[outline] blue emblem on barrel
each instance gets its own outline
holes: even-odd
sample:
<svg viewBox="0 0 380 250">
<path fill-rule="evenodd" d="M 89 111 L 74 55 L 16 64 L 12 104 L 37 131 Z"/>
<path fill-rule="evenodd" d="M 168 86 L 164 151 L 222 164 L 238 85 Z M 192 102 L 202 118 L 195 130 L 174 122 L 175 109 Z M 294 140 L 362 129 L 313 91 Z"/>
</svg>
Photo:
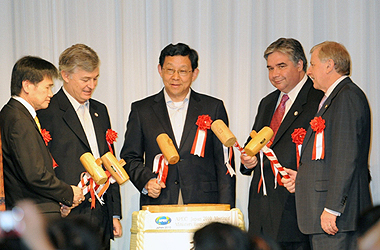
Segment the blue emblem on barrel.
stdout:
<svg viewBox="0 0 380 250">
<path fill-rule="evenodd" d="M 162 217 L 157 217 L 155 220 L 156 224 L 161 225 L 166 225 L 171 223 L 171 218 L 167 216 L 160 216 Z"/>
</svg>

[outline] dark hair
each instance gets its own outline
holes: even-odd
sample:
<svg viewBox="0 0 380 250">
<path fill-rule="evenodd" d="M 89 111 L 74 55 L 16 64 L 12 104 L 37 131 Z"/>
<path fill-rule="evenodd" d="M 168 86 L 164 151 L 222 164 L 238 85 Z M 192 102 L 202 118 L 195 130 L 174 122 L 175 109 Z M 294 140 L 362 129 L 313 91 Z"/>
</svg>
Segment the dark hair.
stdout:
<svg viewBox="0 0 380 250">
<path fill-rule="evenodd" d="M 298 40 L 291 38 L 280 38 L 268 46 L 264 53 L 264 57 L 267 61 L 268 56 L 273 53 L 276 52 L 280 52 L 289 56 L 289 58 L 293 63 L 296 66 L 299 61 L 299 60 L 303 61 L 303 71 L 306 72 L 307 68 L 307 60 L 305 55 L 304 50 L 301 44 Z"/>
<path fill-rule="evenodd" d="M 162 68 L 166 57 L 169 56 L 174 56 L 178 55 L 183 56 L 188 56 L 191 62 L 192 70 L 193 72 L 198 66 L 198 54 L 195 50 L 190 48 L 188 45 L 181 43 L 177 43 L 176 45 L 170 44 L 165 47 L 161 52 L 159 59 L 159 64 L 160 64 Z"/>
<path fill-rule="evenodd" d="M 48 231 L 49 237 L 53 245 L 56 249 L 69 250 L 101 250 L 101 238 L 100 229 L 92 223 L 86 218 L 82 216 L 77 215 L 57 220 L 48 227 Z"/>
<path fill-rule="evenodd" d="M 250 249 L 250 241 L 247 233 L 235 226 L 229 224 L 225 224 L 217 222 L 213 222 L 200 229 L 195 232 L 193 237 L 194 243 L 194 250 L 235 250 L 237 249 L 242 250 L 246 250 Z"/>
<path fill-rule="evenodd" d="M 51 63 L 41 58 L 32 56 L 26 56 L 19 59 L 14 66 L 12 71 L 11 82 L 11 95 L 19 95 L 21 91 L 22 87 L 22 82 L 27 80 L 36 85 L 40 82 L 44 80 L 45 77 L 54 80 L 52 79 L 58 78 L 58 72 L 55 66 Z"/>
</svg>

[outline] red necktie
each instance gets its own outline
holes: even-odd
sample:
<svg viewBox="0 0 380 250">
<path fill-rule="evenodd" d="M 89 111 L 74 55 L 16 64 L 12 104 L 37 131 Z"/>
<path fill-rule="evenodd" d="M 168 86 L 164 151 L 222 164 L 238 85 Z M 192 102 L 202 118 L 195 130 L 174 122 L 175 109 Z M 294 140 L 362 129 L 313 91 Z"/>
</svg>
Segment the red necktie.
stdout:
<svg viewBox="0 0 380 250">
<path fill-rule="evenodd" d="M 270 128 L 272 129 L 274 133 L 273 136 L 270 141 L 270 145 L 272 144 L 275 137 L 277 133 L 279 127 L 282 121 L 285 111 L 285 104 L 286 102 L 289 98 L 287 94 L 284 94 L 281 99 L 280 103 L 275 111 L 270 124 Z"/>
<path fill-rule="evenodd" d="M 286 102 L 289 98 L 288 94 L 284 94 L 281 99 L 280 103 L 275 111 L 270 124 L 270 128 L 272 129 L 274 133 L 270 141 L 267 146 L 269 147 L 271 146 L 276 135 L 279 127 L 281 123 L 285 112 Z M 277 183 L 282 186 L 283 186 L 282 182 L 281 181 L 281 177 L 277 172 L 277 176 L 274 177 L 277 178 Z M 263 178 L 260 178 L 260 179 L 257 192 L 259 193 L 263 180 Z M 271 161 L 271 166 L 273 174 L 275 175 L 275 170 L 272 162 Z"/>
</svg>

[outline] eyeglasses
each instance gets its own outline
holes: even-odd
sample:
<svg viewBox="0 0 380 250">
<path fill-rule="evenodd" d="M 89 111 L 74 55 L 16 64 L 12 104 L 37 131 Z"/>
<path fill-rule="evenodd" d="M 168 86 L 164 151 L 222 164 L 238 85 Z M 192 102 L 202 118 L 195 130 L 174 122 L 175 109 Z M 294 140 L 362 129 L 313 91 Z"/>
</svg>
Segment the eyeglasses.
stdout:
<svg viewBox="0 0 380 250">
<path fill-rule="evenodd" d="M 186 76 L 193 70 L 185 70 L 183 69 L 177 70 L 170 68 L 162 68 L 165 70 L 166 74 L 171 75 L 175 74 L 175 72 L 179 72 L 177 73 L 181 76 Z"/>
</svg>

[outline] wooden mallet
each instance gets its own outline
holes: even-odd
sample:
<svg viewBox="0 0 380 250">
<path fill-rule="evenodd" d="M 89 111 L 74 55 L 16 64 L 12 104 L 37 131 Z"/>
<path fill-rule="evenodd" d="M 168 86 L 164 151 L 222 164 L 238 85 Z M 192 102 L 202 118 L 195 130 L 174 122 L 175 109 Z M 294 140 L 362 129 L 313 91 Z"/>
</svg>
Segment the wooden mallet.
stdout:
<svg viewBox="0 0 380 250">
<path fill-rule="evenodd" d="M 100 158 L 103 165 L 109 172 L 119 185 L 121 185 L 125 183 L 125 182 L 129 180 L 129 177 L 125 170 L 123 166 L 127 163 L 122 159 L 119 162 L 116 158 L 111 152 L 107 152 Z"/>
<path fill-rule="evenodd" d="M 101 159 L 97 159 L 95 160 L 94 156 L 89 152 L 85 152 L 80 158 L 80 160 L 82 164 L 86 170 L 91 176 L 94 181 L 98 184 L 100 185 L 105 183 L 106 182 L 108 178 L 105 172 L 102 167 L 102 163 Z"/>
<path fill-rule="evenodd" d="M 158 145 L 162 153 L 170 165 L 171 164 L 176 164 L 179 160 L 180 158 L 178 153 L 174 145 L 172 140 L 170 138 L 166 133 L 161 133 L 163 134 L 158 135 L 156 139 Z"/>
</svg>

